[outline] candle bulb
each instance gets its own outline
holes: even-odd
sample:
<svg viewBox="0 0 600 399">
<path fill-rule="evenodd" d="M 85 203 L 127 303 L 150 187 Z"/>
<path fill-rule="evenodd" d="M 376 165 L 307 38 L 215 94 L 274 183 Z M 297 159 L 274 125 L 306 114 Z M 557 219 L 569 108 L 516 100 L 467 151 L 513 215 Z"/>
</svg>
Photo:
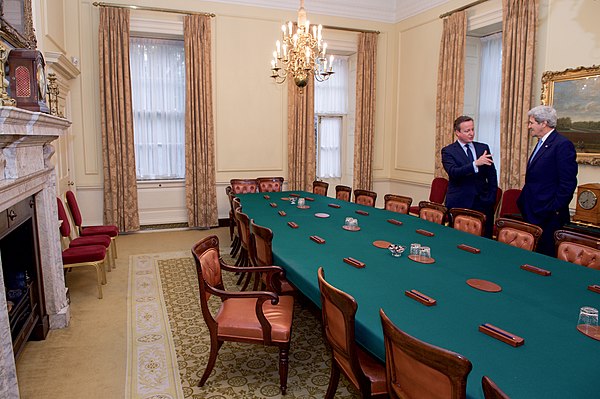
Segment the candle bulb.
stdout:
<svg viewBox="0 0 600 399">
<path fill-rule="evenodd" d="M 291 36 L 292 36 L 292 23 L 290 20 L 288 23 L 288 33 L 289 31 L 288 35 Z"/>
<path fill-rule="evenodd" d="M 283 23 L 281 27 L 284 37 L 286 33 L 286 25 L 284 24 Z"/>
<path fill-rule="evenodd" d="M 275 69 L 276 64 L 275 61 L 276 60 L 271 60 L 271 65 L 272 69 Z"/>
<path fill-rule="evenodd" d="M 281 55 L 281 44 L 279 40 L 276 41 L 277 55 L 279 59 Z"/>
<path fill-rule="evenodd" d="M 312 31 L 313 38 L 316 38 L 316 27 L 314 24 L 312 28 L 313 33 Z"/>
</svg>

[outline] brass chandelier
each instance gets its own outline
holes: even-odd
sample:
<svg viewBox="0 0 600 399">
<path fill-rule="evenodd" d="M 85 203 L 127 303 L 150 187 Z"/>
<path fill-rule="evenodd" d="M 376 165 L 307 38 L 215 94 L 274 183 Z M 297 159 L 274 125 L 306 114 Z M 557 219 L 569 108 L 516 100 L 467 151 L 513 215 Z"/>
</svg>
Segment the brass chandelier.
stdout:
<svg viewBox="0 0 600 399">
<path fill-rule="evenodd" d="M 300 88 L 306 87 L 311 74 L 318 81 L 326 81 L 333 73 L 333 55 L 327 61 L 326 54 L 327 45 L 322 39 L 322 25 L 311 25 L 306 18 L 306 12 L 304 8 L 304 0 L 300 0 L 300 7 L 298 11 L 298 18 L 295 33 L 293 29 L 295 25 L 290 21 L 282 25 L 282 40 L 276 40 L 276 49 L 273 53 L 273 60 L 271 60 L 271 77 L 279 84 L 283 84 L 288 76 L 294 79 L 294 83 Z"/>
</svg>

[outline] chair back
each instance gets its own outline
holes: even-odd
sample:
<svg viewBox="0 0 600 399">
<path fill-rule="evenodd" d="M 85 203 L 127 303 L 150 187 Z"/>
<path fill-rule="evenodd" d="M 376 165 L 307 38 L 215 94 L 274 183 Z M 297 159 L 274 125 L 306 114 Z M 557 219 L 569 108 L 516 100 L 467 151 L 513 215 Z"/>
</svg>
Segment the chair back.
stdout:
<svg viewBox="0 0 600 399">
<path fill-rule="evenodd" d="M 271 229 L 257 224 L 252 220 L 251 223 L 251 234 L 254 245 L 254 261 L 257 266 L 268 266 L 273 265 L 272 245 L 273 233 Z"/>
<path fill-rule="evenodd" d="M 489 377 L 483 375 L 482 380 L 482 387 L 485 399 L 510 399 L 509 396 L 504 393 Z"/>
<path fill-rule="evenodd" d="M 461 399 L 466 398 L 466 391 L 467 377 L 472 368 L 471 362 L 462 355 L 424 342 L 407 334 L 394 325 L 381 308 L 380 314 L 384 337 L 386 364 L 386 372 L 388 392 L 391 398 Z"/>
<path fill-rule="evenodd" d="M 451 219 L 452 227 L 458 230 L 479 236 L 483 236 L 485 228 L 486 215 L 481 212 L 464 208 L 451 208 L 449 212 Z"/>
<path fill-rule="evenodd" d="M 58 219 L 62 222 L 60 225 L 59 230 L 62 237 L 70 237 L 71 232 L 70 223 L 65 209 L 61 199 L 57 197 L 57 203 Z"/>
<path fill-rule="evenodd" d="M 439 204 L 443 204 L 445 199 L 448 185 L 448 179 L 441 177 L 435 177 L 432 181 L 429 198 L 429 202 L 434 202 Z"/>
<path fill-rule="evenodd" d="M 538 226 L 517 220 L 504 218 L 497 219 L 495 224 L 497 228 L 497 241 L 502 242 L 517 247 L 531 251 L 535 251 L 539 239 L 542 233 L 542 228 Z"/>
<path fill-rule="evenodd" d="M 377 193 L 368 190 L 356 189 L 358 190 L 354 190 L 354 193 L 355 203 L 363 205 L 368 206 L 374 207 L 376 202 L 377 194 Z"/>
<path fill-rule="evenodd" d="M 67 203 L 74 223 L 79 229 L 83 225 L 81 213 L 74 193 L 69 190 L 65 193 L 66 197 Z"/>
<path fill-rule="evenodd" d="M 334 287 L 325 280 L 323 268 L 321 266 L 318 270 L 318 278 L 321 300 L 323 328 L 325 337 L 331 348 L 333 359 L 339 366 L 348 379 L 362 392 L 370 392 L 370 381 L 365 375 L 360 365 L 358 354 L 358 350 L 355 341 L 355 316 L 358 306 L 354 298 L 348 294 Z"/>
<path fill-rule="evenodd" d="M 419 218 L 435 223 L 440 224 L 444 224 L 448 210 L 445 206 L 434 202 L 426 201 L 421 201 L 419 204 Z"/>
<path fill-rule="evenodd" d="M 572 263 L 595 269 L 600 270 L 600 239 L 580 233 L 567 230 L 557 230 L 555 233 L 555 241 L 557 249 L 557 258 Z"/>
<path fill-rule="evenodd" d="M 329 184 L 326 182 L 316 180 L 314 181 L 313 182 L 313 194 L 321 195 L 323 196 L 327 196 L 327 195 Z"/>
<path fill-rule="evenodd" d="M 335 187 L 336 193 L 336 199 L 342 200 L 345 201 L 350 202 L 351 198 L 351 196 L 352 188 L 347 186 L 342 185 L 338 185 Z"/>
<path fill-rule="evenodd" d="M 234 215 L 236 220 L 236 224 L 238 228 L 238 234 L 239 234 L 242 247 L 246 249 L 250 253 L 253 251 L 250 244 L 251 240 L 250 231 L 250 219 L 246 214 L 242 212 L 241 207 L 234 210 Z"/>
<path fill-rule="evenodd" d="M 211 291 L 215 289 L 224 290 L 224 286 L 222 276 L 218 237 L 214 234 L 201 240 L 192 247 L 192 253 L 195 261 L 199 288 L 200 296 L 200 304 L 204 319 L 209 329 L 211 336 L 216 336 L 218 326 L 209 308 L 208 301 L 211 296 Z"/>
<path fill-rule="evenodd" d="M 386 194 L 384 197 L 385 204 L 384 205 L 384 209 L 391 211 L 400 213 L 404 214 L 408 214 L 410 207 L 412 203 L 412 198 L 405 196 L 390 194 Z"/>
<path fill-rule="evenodd" d="M 256 179 L 231 179 L 230 182 L 231 187 L 234 194 L 254 193 L 258 192 L 258 183 Z"/>
<path fill-rule="evenodd" d="M 521 189 L 508 189 L 503 193 L 500 205 L 500 209 L 498 213 L 498 217 L 506 217 L 506 215 L 516 215 L 520 214 L 520 210 L 517 205 L 517 200 L 521 193 Z"/>
<path fill-rule="evenodd" d="M 283 177 L 261 177 L 256 179 L 258 183 L 259 192 L 281 192 L 283 187 L 284 179 Z"/>
<path fill-rule="evenodd" d="M 496 216 L 499 210 L 499 205 L 500 205 L 503 192 L 503 190 L 499 187 L 497 187 L 496 198 L 495 197 L 494 210 L 494 216 Z"/>
</svg>

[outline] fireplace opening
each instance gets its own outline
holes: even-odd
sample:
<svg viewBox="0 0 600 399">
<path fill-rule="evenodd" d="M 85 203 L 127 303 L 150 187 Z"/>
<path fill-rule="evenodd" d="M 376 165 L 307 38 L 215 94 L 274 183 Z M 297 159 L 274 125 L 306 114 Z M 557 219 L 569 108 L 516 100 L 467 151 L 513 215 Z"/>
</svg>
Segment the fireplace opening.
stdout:
<svg viewBox="0 0 600 399">
<path fill-rule="evenodd" d="M 30 197 L 16 204 L 0 214 L 0 256 L 2 267 L 10 328 L 15 358 L 18 358 L 25 344 L 28 339 L 39 340 L 45 339 L 49 326 L 45 303 L 43 288 L 43 281 L 39 257 L 39 250 L 34 198 Z"/>
</svg>

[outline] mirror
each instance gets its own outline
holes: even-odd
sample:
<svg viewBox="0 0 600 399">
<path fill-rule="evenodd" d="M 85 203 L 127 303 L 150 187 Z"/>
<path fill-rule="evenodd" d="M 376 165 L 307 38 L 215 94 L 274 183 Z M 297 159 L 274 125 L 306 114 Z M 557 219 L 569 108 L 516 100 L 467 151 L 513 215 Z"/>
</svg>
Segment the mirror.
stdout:
<svg viewBox="0 0 600 399">
<path fill-rule="evenodd" d="M 16 48 L 24 48 L 35 49 L 37 45 L 33 23 L 31 0 L 0 0 L 0 35 L 7 43 Z"/>
</svg>

